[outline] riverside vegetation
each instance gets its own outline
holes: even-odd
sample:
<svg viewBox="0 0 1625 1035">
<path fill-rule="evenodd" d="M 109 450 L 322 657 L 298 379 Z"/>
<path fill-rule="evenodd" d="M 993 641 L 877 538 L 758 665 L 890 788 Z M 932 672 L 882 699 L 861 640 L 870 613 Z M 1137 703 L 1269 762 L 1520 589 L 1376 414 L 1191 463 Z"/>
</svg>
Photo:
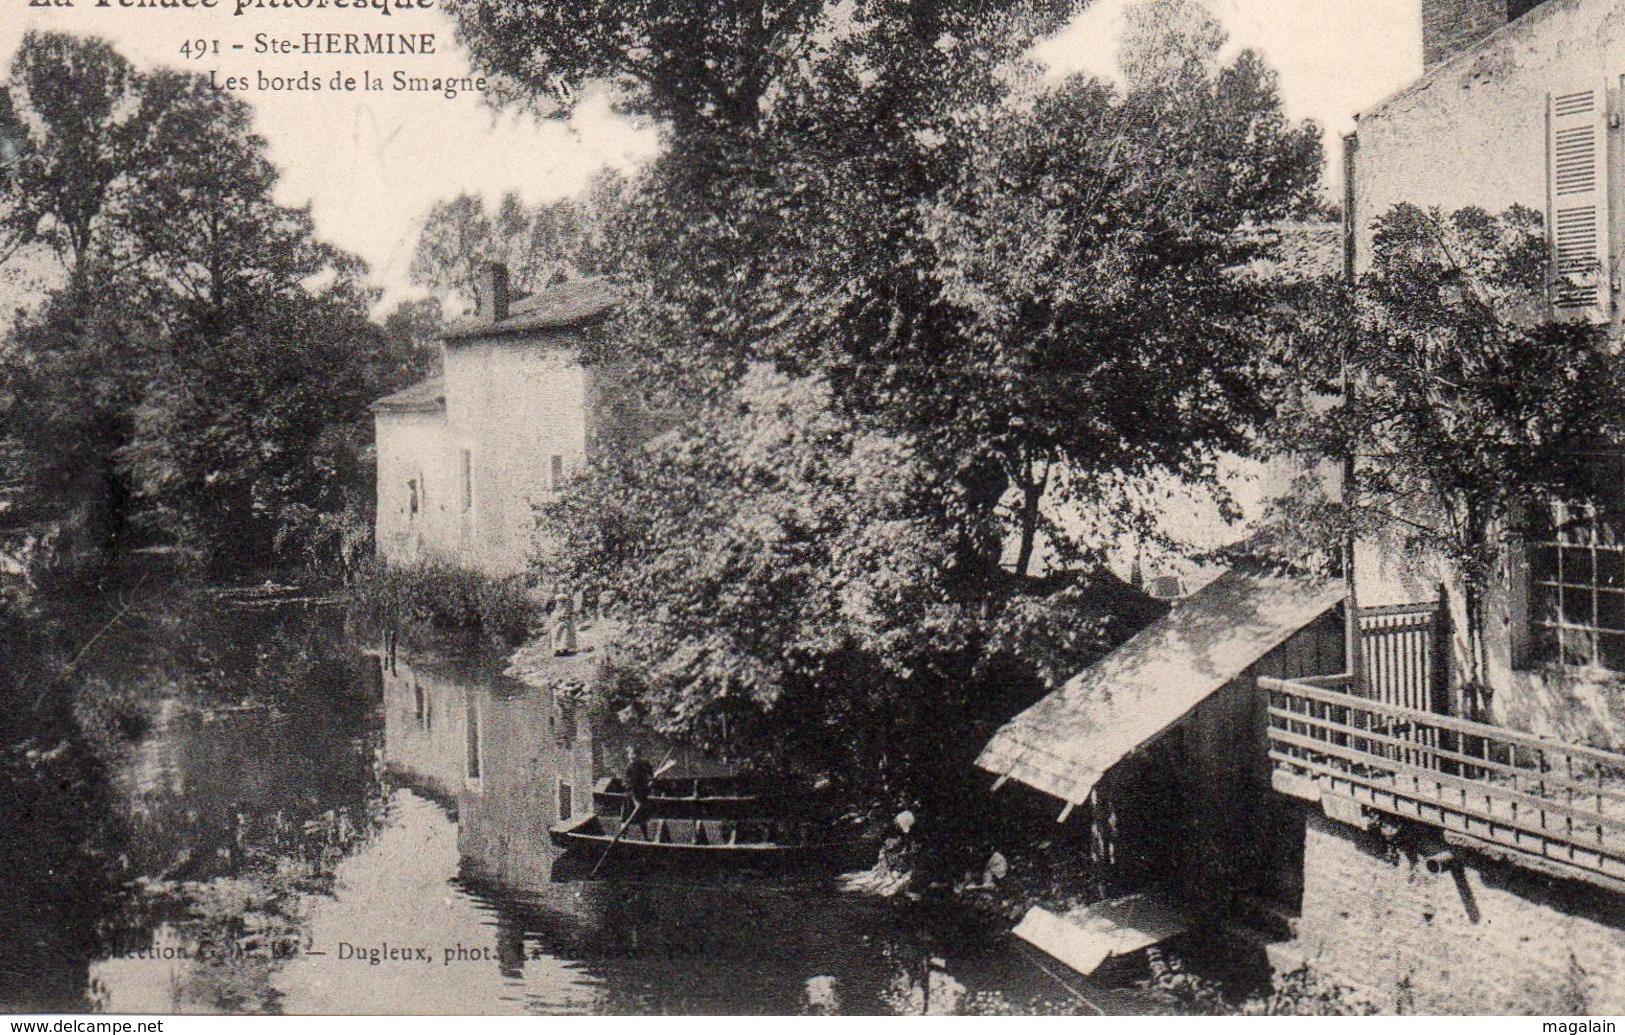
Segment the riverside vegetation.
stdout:
<svg viewBox="0 0 1625 1035">
<path fill-rule="evenodd" d="M 605 693 L 657 730 L 748 764 L 831 781 L 850 806 L 884 817 L 909 807 L 921 818 L 910 863 L 929 887 L 1021 838 L 987 823 L 973 753 L 993 726 L 1132 634 L 1156 609 L 1109 574 L 1105 558 L 1127 538 L 1173 546 L 1144 490 L 1167 477 L 1221 497 L 1216 458 L 1247 447 L 1271 412 L 1281 295 L 1274 284 L 1233 273 L 1276 248 L 1271 222 L 1317 212 L 1319 131 L 1283 116 L 1271 71 L 1251 52 L 1227 58 L 1220 28 L 1191 0 L 1149 0 L 1133 9 L 1120 86 L 1085 77 L 1047 83 L 1029 50 L 1077 11 L 1071 0 L 788 5 L 773 19 L 743 1 L 704 11 L 672 0 L 548 9 L 496 0 L 451 5 L 480 72 L 500 79 L 512 104 L 544 116 L 562 112 L 555 83 L 609 82 L 620 110 L 660 123 L 665 147 L 645 168 L 603 181 L 586 200 L 533 209 L 452 203 L 431 218 L 414 272 L 450 297 L 481 259 L 526 254 L 530 279 L 609 273 L 628 298 L 605 341 L 652 406 L 671 416 L 668 433 L 646 447 L 617 450 L 540 514 L 545 539 L 574 547 L 538 556 L 534 580 L 551 589 L 591 586 L 612 601 L 621 636 Z M 1 426 L 19 490 L 6 516 L 21 600 L 74 633 L 41 648 L 73 696 L 128 594 L 178 579 L 257 580 L 282 572 L 358 581 L 358 613 L 483 644 L 513 643 L 529 620 L 519 590 L 446 571 L 370 571 L 368 401 L 431 372 L 438 304 L 406 306 L 375 324 L 364 267 L 317 238 L 308 212 L 274 202 L 275 173 L 246 103 L 185 72 L 137 70 L 103 41 L 32 32 L 13 61 L 3 121 L 23 129 L 0 195 L 6 268 L 39 270 L 42 287 L 7 331 L 0 357 Z M 112 700 L 90 719 L 98 738 L 142 719 Z M 1041 541 L 1071 574 L 1036 573 Z M 51 580 L 87 596 L 37 591 Z"/>
<path fill-rule="evenodd" d="M 0 92 L 0 126 L 18 142 L 0 181 L 0 259 L 38 286 L 0 340 L 7 654 L 6 820 L 52 844 L 34 874 L 76 873 L 71 898 L 39 885 L 39 917 L 94 896 L 115 874 L 117 835 L 66 806 L 109 793 L 98 756 L 148 719 L 133 691 L 96 671 L 132 599 L 188 580 L 257 581 L 281 573 L 353 584 L 356 617 L 378 629 L 420 630 L 459 649 L 511 649 L 536 620 L 526 583 L 554 592 L 591 587 L 620 628 L 603 692 L 657 731 L 747 765 L 830 783 L 847 806 L 883 819 L 910 809 L 918 818 L 906 863 L 919 888 L 949 887 L 1028 836 L 1024 806 L 993 805 L 971 761 L 993 727 L 1101 656 L 1159 612 L 1111 573 L 1108 561 L 1128 543 L 1178 550 L 1178 536 L 1159 521 L 1161 486 L 1203 494 L 1234 516 L 1219 475 L 1222 457 L 1261 454 L 1284 417 L 1305 416 L 1292 445 L 1334 457 L 1361 431 L 1312 426 L 1309 415 L 1293 408 L 1323 389 L 1346 310 L 1294 279 L 1246 272 L 1281 258 L 1281 225 L 1321 217 L 1319 129 L 1283 115 L 1274 74 L 1256 53 L 1229 54 L 1222 29 L 1194 0 L 1144 0 L 1131 6 L 1116 83 L 1081 75 L 1055 81 L 1035 63 L 1032 49 L 1080 10 L 1075 0 L 622 1 L 539 7 L 521 0 L 449 0 L 476 71 L 505 106 L 542 118 L 565 116 L 590 83 L 608 89 L 620 111 L 660 128 L 660 154 L 630 173 L 603 176 L 585 198 L 533 207 L 449 199 L 430 213 L 412 272 L 438 299 L 404 305 L 379 322 L 368 318 L 377 295 L 356 258 L 319 240 L 308 211 L 279 205 L 265 143 L 252 130 L 252 108 L 184 72 L 139 71 L 102 40 L 29 33 Z M 592 273 L 615 280 L 626 301 L 602 338 L 667 430 L 650 443 L 622 443 L 537 513 L 544 545 L 527 580 L 490 580 L 440 567 L 373 567 L 368 509 L 373 497 L 367 402 L 433 372 L 441 305 L 469 301 L 473 271 L 493 257 L 519 269 L 521 287 Z M 1334 535 L 1292 549 L 1315 564 Z"/>
</svg>

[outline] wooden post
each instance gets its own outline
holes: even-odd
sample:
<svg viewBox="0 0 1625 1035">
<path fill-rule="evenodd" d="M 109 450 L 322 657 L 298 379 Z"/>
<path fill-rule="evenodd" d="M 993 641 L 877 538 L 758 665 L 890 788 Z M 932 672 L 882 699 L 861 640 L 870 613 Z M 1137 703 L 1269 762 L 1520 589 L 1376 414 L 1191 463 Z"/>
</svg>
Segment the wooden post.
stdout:
<svg viewBox="0 0 1625 1035">
<path fill-rule="evenodd" d="M 1356 541 L 1353 531 L 1353 502 L 1357 486 L 1357 470 L 1354 442 L 1348 441 L 1343 459 L 1342 496 L 1347 527 L 1342 549 L 1342 562 L 1345 587 L 1345 628 L 1348 672 L 1350 676 L 1350 693 L 1365 694 L 1366 684 L 1355 569 Z M 1355 209 L 1357 198 L 1355 183 L 1359 142 L 1357 133 L 1349 133 L 1343 137 L 1344 207 L 1343 215 L 1344 281 L 1351 295 L 1357 284 L 1356 254 L 1357 228 Z M 1342 344 L 1341 383 L 1345 415 L 1352 413 L 1355 397 L 1355 382 L 1349 343 L 1345 337 Z"/>
</svg>

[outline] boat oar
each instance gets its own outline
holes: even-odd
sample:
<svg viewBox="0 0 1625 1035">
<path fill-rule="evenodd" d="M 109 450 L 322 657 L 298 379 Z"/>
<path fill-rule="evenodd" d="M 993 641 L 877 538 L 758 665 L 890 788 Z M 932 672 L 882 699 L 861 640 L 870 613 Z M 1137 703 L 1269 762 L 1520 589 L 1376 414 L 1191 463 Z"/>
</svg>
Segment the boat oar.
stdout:
<svg viewBox="0 0 1625 1035">
<path fill-rule="evenodd" d="M 621 825 L 615 836 L 589 875 L 589 879 L 595 878 L 602 866 L 618 843 L 619 843 L 629 827 L 643 809 L 643 802 L 639 802 L 634 805 L 633 810 Z"/>
<path fill-rule="evenodd" d="M 597 874 L 613 850 L 619 843 L 629 827 L 643 809 L 644 802 L 635 802 L 633 809 L 621 826 L 590 874 L 589 879 L 595 878 Z M 671 757 L 675 750 L 675 745 L 669 749 L 659 766 L 654 772 L 655 778 L 676 764 Z M 632 790 L 630 783 L 626 788 L 629 796 Z"/>
</svg>

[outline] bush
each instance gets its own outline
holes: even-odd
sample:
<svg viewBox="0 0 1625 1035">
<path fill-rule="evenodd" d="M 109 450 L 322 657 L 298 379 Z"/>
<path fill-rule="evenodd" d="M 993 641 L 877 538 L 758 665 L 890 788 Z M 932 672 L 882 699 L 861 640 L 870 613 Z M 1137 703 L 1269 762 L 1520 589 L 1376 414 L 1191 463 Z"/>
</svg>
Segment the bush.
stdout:
<svg viewBox="0 0 1625 1035">
<path fill-rule="evenodd" d="M 363 631 L 375 634 L 392 631 L 421 646 L 447 646 L 455 649 L 516 648 L 527 639 L 538 610 L 521 576 L 495 577 L 435 562 L 408 567 L 397 567 L 375 562 L 361 571 L 352 594 L 351 617 Z"/>
<path fill-rule="evenodd" d="M 1322 976 L 1307 966 L 1272 975 L 1270 990 L 1265 994 L 1234 996 L 1223 982 L 1191 970 L 1180 956 L 1161 947 L 1154 947 L 1148 951 L 1150 974 L 1141 986 L 1169 995 L 1180 1003 L 1183 1010 L 1202 1015 L 1292 1016 L 1369 1016 L 1379 1012 L 1376 1006 L 1363 995 Z"/>
<path fill-rule="evenodd" d="M 1277 1016 L 1370 1016 L 1379 1013 L 1377 1007 L 1362 994 L 1338 984 L 1305 966 L 1275 976 L 1273 991 L 1268 996 L 1249 1000 L 1242 1008 L 1243 1014 Z"/>
</svg>

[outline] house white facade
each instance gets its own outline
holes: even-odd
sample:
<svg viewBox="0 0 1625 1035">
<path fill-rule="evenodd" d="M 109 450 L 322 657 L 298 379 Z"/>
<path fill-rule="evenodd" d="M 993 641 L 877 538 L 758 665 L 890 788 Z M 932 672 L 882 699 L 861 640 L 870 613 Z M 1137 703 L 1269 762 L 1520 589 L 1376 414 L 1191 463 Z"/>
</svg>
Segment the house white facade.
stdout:
<svg viewBox="0 0 1625 1035">
<path fill-rule="evenodd" d="M 605 321 L 616 303 L 613 290 L 597 279 L 561 283 L 509 303 L 505 269 L 492 265 L 481 293 L 482 308 L 447 331 L 443 343 L 443 374 L 374 403 L 377 439 L 377 552 L 384 561 L 402 566 L 436 560 L 499 576 L 523 573 L 537 545 L 535 510 L 585 467 L 592 456 L 640 430 L 620 394 L 614 366 L 595 361 Z"/>
</svg>

